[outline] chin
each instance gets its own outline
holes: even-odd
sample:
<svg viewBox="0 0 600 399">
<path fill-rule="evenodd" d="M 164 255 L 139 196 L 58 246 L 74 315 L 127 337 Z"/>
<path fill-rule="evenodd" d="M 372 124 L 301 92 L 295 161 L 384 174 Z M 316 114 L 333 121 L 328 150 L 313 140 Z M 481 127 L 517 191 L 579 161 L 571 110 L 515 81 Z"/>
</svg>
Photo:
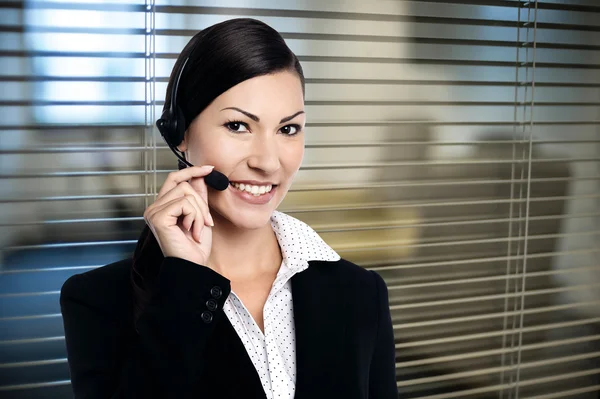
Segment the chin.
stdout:
<svg viewBox="0 0 600 399">
<path fill-rule="evenodd" d="M 268 207 L 263 210 L 242 210 L 230 212 L 225 212 L 221 215 L 237 228 L 251 230 L 259 229 L 270 223 L 270 218 L 273 212 L 272 208 Z"/>
</svg>

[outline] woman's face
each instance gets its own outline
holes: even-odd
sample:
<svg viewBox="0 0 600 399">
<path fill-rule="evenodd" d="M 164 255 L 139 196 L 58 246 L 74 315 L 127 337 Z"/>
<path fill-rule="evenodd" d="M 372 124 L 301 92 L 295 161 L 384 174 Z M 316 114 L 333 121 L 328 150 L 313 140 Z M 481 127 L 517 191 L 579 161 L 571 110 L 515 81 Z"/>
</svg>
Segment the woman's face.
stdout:
<svg viewBox="0 0 600 399">
<path fill-rule="evenodd" d="M 216 224 L 222 216 L 237 227 L 248 229 L 260 228 L 267 224 L 271 215 L 285 197 L 300 166 L 304 155 L 304 128 L 305 124 L 304 101 L 301 83 L 297 73 L 287 71 L 249 79 L 231 88 L 219 96 L 193 120 L 187 132 L 185 141 L 178 148 L 186 153 L 187 159 L 196 166 L 208 164 L 227 176 L 232 184 L 222 192 L 208 188 L 208 202 Z"/>
</svg>

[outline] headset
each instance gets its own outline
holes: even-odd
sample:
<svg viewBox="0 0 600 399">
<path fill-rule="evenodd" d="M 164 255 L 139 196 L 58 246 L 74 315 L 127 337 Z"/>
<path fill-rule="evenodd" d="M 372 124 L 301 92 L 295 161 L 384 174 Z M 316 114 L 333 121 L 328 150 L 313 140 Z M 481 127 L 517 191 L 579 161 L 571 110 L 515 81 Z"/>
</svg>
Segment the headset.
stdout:
<svg viewBox="0 0 600 399">
<path fill-rule="evenodd" d="M 156 121 L 156 125 L 164 140 L 171 150 L 178 157 L 178 166 L 180 170 L 184 168 L 193 166 L 176 147 L 183 141 L 185 132 L 185 118 L 182 110 L 178 107 L 176 102 L 180 81 L 184 71 L 185 67 L 194 51 L 196 46 L 196 43 L 183 63 L 177 75 L 174 86 L 171 91 L 170 96 L 170 107 L 162 111 L 161 118 Z M 229 185 L 229 181 L 225 175 L 213 169 L 211 173 L 204 177 L 205 182 L 210 186 L 220 191 L 225 190 Z"/>
<path fill-rule="evenodd" d="M 182 66 L 179 71 L 170 95 L 170 107 L 162 111 L 161 118 L 156 121 L 156 125 L 166 143 L 179 160 L 179 164 L 183 163 L 180 168 L 194 165 L 187 161 L 183 155 L 176 147 L 183 141 L 185 132 L 185 118 L 182 111 L 177 105 L 177 96 L 179 89 L 179 84 L 187 63 L 193 51 L 193 49 L 186 58 Z"/>
</svg>

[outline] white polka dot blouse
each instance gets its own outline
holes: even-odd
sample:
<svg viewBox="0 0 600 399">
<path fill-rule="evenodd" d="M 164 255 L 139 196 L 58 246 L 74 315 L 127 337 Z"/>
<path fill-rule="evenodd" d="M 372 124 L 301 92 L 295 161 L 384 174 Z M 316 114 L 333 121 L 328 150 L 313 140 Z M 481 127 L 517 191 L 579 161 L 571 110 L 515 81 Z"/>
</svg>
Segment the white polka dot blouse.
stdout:
<svg viewBox="0 0 600 399">
<path fill-rule="evenodd" d="M 237 295 L 232 291 L 226 301 L 223 310 L 240 338 L 261 380 L 267 399 L 293 399 L 295 393 L 296 371 L 295 332 L 291 286 L 291 277 L 309 267 L 308 261 L 313 260 L 338 261 L 340 257 L 311 227 L 299 220 L 276 210 L 271 217 L 271 224 L 280 246 L 283 260 L 263 309 L 264 334 Z"/>
</svg>

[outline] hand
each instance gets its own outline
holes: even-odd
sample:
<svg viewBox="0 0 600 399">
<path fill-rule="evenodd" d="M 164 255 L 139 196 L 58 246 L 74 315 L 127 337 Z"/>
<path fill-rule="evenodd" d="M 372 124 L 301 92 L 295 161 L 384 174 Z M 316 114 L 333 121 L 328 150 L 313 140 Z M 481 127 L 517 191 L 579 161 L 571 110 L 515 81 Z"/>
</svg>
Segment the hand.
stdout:
<svg viewBox="0 0 600 399">
<path fill-rule="evenodd" d="M 208 175 L 214 167 L 206 165 L 201 167 L 195 166 L 176 171 L 169 174 L 158 195 L 156 201 L 147 208 L 144 213 L 144 219 L 157 240 L 164 256 L 182 258 L 206 267 L 212 245 L 212 227 L 214 223 L 209 211 L 207 193 L 207 186 L 204 180 L 204 176 Z"/>
</svg>

